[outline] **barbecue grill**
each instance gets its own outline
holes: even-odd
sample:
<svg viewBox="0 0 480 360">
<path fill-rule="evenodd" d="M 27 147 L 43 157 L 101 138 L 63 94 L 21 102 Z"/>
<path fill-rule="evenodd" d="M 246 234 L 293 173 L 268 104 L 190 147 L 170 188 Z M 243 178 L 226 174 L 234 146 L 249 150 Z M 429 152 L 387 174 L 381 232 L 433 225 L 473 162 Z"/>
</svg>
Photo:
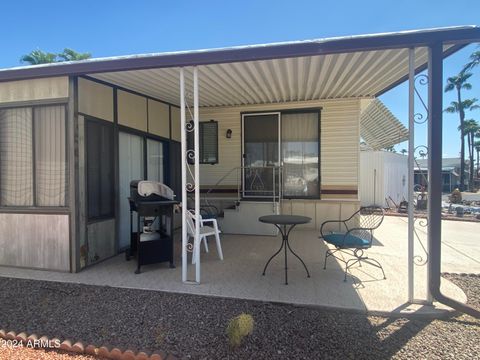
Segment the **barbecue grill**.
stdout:
<svg viewBox="0 0 480 360">
<path fill-rule="evenodd" d="M 174 222 L 174 206 L 179 203 L 175 198 L 173 191 L 163 183 L 151 181 L 135 180 L 130 182 L 130 197 L 128 198 L 130 206 L 131 234 L 130 247 L 126 252 L 126 259 L 130 260 L 131 257 L 135 257 L 137 261 L 137 268 L 135 272 L 138 275 L 141 271 L 141 266 L 149 264 L 164 262 L 169 262 L 171 268 L 174 268 L 173 238 Z M 133 231 L 133 224 L 135 220 L 137 221 L 137 230 Z M 136 212 L 136 219 L 133 218 Z"/>
</svg>

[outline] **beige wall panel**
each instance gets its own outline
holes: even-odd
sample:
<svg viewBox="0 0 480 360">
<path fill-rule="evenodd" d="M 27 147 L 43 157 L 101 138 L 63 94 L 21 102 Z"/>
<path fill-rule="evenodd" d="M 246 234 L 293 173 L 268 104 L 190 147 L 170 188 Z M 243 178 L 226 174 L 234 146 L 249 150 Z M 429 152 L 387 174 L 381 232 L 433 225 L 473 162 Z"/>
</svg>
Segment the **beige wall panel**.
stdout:
<svg viewBox="0 0 480 360">
<path fill-rule="evenodd" d="M 359 209 L 359 203 L 351 203 L 343 202 L 345 203 L 341 203 L 341 215 L 342 219 L 345 219 L 349 217 L 355 212 Z"/>
<path fill-rule="evenodd" d="M 112 122 L 114 121 L 113 100 L 113 88 L 96 82 L 81 78 L 78 78 L 78 111 L 91 116 Z"/>
<path fill-rule="evenodd" d="M 2 213 L 0 216 L 0 265 L 24 267 L 62 271 L 70 271 L 70 266 L 69 215 L 21 214 L 16 214 Z"/>
<path fill-rule="evenodd" d="M 88 260 L 87 264 L 91 264 L 93 263 L 115 255 L 115 222 L 114 218 L 109 220 L 92 223 L 87 226 L 88 250 Z"/>
<path fill-rule="evenodd" d="M 219 121 L 219 163 L 215 165 L 201 165 L 201 184 L 205 186 L 213 185 L 233 168 L 241 166 L 241 112 L 249 112 L 322 107 L 321 120 L 321 169 L 322 185 L 332 185 L 347 186 L 357 189 L 358 183 L 359 142 L 360 137 L 359 132 L 360 101 L 356 99 L 341 99 L 337 100 L 329 100 L 282 103 L 248 106 L 200 108 L 200 121 L 207 121 L 211 119 Z M 235 171 L 224 180 L 221 185 L 236 186 L 237 176 Z M 227 129 L 232 129 L 232 138 L 228 140 L 225 136 Z"/>
<path fill-rule="evenodd" d="M 48 100 L 68 97 L 68 77 L 55 77 L 51 78 L 46 78 L 26 80 L 7 82 L 0 82 L 0 103 L 4 103 L 28 101 Z"/>
<path fill-rule="evenodd" d="M 292 214 L 292 210 L 291 201 L 289 201 L 285 200 L 281 202 L 281 214 L 286 215 L 290 215 Z"/>
<path fill-rule="evenodd" d="M 171 137 L 170 136 L 170 132 L 169 109 L 169 105 L 156 101 L 148 99 L 148 131 L 153 134 L 167 138 Z"/>
<path fill-rule="evenodd" d="M 341 205 L 340 203 L 330 202 L 316 202 L 316 222 L 318 225 L 318 229 L 320 229 L 321 224 L 326 221 L 331 220 L 339 220 L 341 213 L 341 208 L 340 210 Z M 325 229 L 328 231 L 337 231 L 340 229 L 336 223 L 332 225 L 326 225 Z"/>
<path fill-rule="evenodd" d="M 309 229 L 311 230 L 317 228 L 316 219 L 316 202 L 311 200 L 290 200 L 291 206 L 291 210 L 292 214 L 310 217 L 312 220 L 310 223 L 299 226 L 299 229 Z"/>
<path fill-rule="evenodd" d="M 180 109 L 176 107 L 172 106 L 171 109 L 171 121 L 172 131 L 171 129 L 172 136 L 172 140 L 174 140 L 180 142 L 181 140 L 181 126 Z"/>
<path fill-rule="evenodd" d="M 117 93 L 118 115 L 118 120 L 119 124 L 147 132 L 147 99 L 141 96 L 127 92 L 119 90 Z"/>
</svg>

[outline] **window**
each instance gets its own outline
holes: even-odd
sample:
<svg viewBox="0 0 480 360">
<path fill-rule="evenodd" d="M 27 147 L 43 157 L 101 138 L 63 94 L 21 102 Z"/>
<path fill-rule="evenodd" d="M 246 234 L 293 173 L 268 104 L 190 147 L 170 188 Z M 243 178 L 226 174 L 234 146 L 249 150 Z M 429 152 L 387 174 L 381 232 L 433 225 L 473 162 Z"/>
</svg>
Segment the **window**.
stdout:
<svg viewBox="0 0 480 360">
<path fill-rule="evenodd" d="M 65 139 L 66 135 L 65 112 L 65 106 L 47 106 L 23 107 L 0 110 L 0 206 L 16 206 L 61 207 L 66 206 L 67 172 L 66 149 Z"/>
<path fill-rule="evenodd" d="M 278 175 L 278 166 L 282 165 L 282 195 L 286 198 L 319 198 L 320 194 L 319 169 L 319 118 L 320 114 L 319 110 L 306 110 L 249 114 L 243 114 L 243 167 L 243 197 L 265 197 L 278 196 L 280 179 Z"/>
<path fill-rule="evenodd" d="M 281 117 L 281 126 L 283 171 L 282 175 L 283 185 L 283 195 L 287 198 L 319 198 L 319 116 L 318 112 L 296 112 L 294 113 L 284 113 Z"/>
<path fill-rule="evenodd" d="M 213 120 L 204 122 L 199 122 L 199 142 L 200 140 L 199 149 L 199 164 L 218 164 L 218 122 Z M 194 132 L 192 131 L 187 133 L 187 145 L 189 150 L 194 150 Z M 188 162 L 193 165 L 194 159 L 188 158 Z M 193 120 L 189 123 L 193 124 Z"/>
<path fill-rule="evenodd" d="M 87 173 L 87 191 L 88 213 L 88 219 L 92 220 L 100 218 L 114 217 L 114 172 L 113 149 L 113 124 L 101 121 L 93 120 L 88 119 L 86 123 L 86 151 Z"/>
</svg>

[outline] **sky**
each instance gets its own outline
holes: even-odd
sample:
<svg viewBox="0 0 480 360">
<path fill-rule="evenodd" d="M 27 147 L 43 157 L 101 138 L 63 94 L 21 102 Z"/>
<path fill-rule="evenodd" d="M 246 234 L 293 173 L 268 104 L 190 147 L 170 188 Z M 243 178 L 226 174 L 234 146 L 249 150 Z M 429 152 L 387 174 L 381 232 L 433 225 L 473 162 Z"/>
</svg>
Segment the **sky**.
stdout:
<svg viewBox="0 0 480 360">
<path fill-rule="evenodd" d="M 328 37 L 461 25 L 480 25 L 480 0 L 371 0 L 347 0 L 287 1 L 281 0 L 203 1 L 141 1 L 106 0 L 58 1 L 21 1 L 1 0 L 0 11 L 3 15 L 0 24 L 0 68 L 18 66 L 20 57 L 37 48 L 51 52 L 61 52 L 63 48 L 68 47 L 80 52 L 90 52 L 95 57 L 182 50 L 187 50 Z M 408 96 L 407 88 L 404 84 L 383 95 L 381 99 L 402 122 L 407 122 Z M 444 157 L 454 157 L 459 155 L 458 115 L 444 114 Z M 473 51 L 479 49 L 476 45 L 471 45 L 444 61 L 444 78 L 457 74 Z M 480 97 L 480 67 L 470 79 L 474 89 L 464 94 L 465 98 Z M 416 127 L 416 145 L 424 144 L 426 139 L 425 126 Z M 444 99 L 444 108 L 454 99 L 454 93 L 446 93 Z M 466 116 L 480 121 L 480 110 Z M 397 149 L 407 148 L 407 144 L 400 144 Z"/>
</svg>

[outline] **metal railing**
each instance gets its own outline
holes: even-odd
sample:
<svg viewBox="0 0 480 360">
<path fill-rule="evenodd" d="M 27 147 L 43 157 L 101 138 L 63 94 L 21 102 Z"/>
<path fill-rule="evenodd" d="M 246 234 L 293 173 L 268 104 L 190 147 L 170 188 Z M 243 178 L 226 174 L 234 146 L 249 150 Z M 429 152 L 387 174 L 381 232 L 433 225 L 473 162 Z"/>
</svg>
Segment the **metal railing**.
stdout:
<svg viewBox="0 0 480 360">
<path fill-rule="evenodd" d="M 209 195 L 227 180 L 231 180 L 232 174 L 235 174 L 237 194 L 236 195 L 236 207 L 242 199 L 271 199 L 273 206 L 282 199 L 283 195 L 282 177 L 283 171 L 282 167 L 276 166 L 241 166 L 232 168 L 228 171 L 212 186 L 205 192 L 202 200 L 207 206 L 212 206 L 208 200 Z M 252 179 L 247 185 L 245 180 L 246 174 Z M 269 177 L 268 172 L 271 172 L 271 179 L 265 179 L 265 174 Z M 267 183 L 271 183 L 271 188 L 266 187 Z"/>
</svg>

